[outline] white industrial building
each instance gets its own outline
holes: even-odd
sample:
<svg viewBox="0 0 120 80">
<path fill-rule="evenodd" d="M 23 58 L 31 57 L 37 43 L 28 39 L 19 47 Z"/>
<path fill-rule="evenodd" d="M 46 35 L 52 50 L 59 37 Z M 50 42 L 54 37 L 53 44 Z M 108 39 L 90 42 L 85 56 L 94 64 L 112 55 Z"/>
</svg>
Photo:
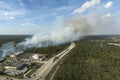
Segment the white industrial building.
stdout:
<svg viewBox="0 0 120 80">
<path fill-rule="evenodd" d="M 34 59 L 38 59 L 42 60 L 43 58 L 43 56 L 39 54 L 35 54 L 31 57 Z"/>
</svg>

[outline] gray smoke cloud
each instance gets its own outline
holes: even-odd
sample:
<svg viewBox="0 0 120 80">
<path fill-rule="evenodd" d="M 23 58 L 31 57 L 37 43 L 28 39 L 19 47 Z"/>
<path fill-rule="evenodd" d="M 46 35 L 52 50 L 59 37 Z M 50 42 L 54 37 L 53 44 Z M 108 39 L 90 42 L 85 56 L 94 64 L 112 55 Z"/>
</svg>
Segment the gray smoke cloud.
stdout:
<svg viewBox="0 0 120 80">
<path fill-rule="evenodd" d="M 9 55 L 15 52 L 15 50 L 14 46 L 15 46 L 14 42 L 9 42 L 7 43 L 2 45 L 2 47 L 0 49 L 0 58 L 4 58 Z"/>
<path fill-rule="evenodd" d="M 33 37 L 31 38 L 26 38 L 25 41 L 22 42 L 17 44 L 18 49 L 20 47 L 22 47 L 24 49 L 34 47 L 42 47 L 50 45 L 55 45 L 67 42 L 71 42 L 77 40 L 78 40 L 83 36 L 91 35 L 96 34 L 109 34 L 109 32 L 112 32 L 108 30 L 114 30 L 114 28 L 118 28 L 120 26 L 116 18 L 114 17 L 116 16 L 104 16 L 98 13 L 92 12 L 91 13 L 84 15 L 80 15 L 74 16 L 71 18 L 64 20 L 64 24 L 63 26 L 60 26 L 60 28 L 57 28 L 51 31 L 42 31 L 45 33 L 41 33 L 41 32 L 37 34 L 33 35 Z M 2 54 L 1 56 L 3 57 L 20 50 L 16 50 L 14 47 L 14 43 L 6 43 L 8 44 L 3 44 L 3 45 L 0 49 L 0 54 Z M 58 24 L 63 24 L 63 23 L 59 23 L 58 21 Z M 56 27 L 60 25 L 55 25 Z M 61 20 L 60 22 L 62 22 Z"/>
<path fill-rule="evenodd" d="M 74 41 L 79 39 L 83 36 L 85 36 L 95 34 L 109 34 L 109 28 L 118 26 L 118 24 L 114 16 L 104 16 L 100 14 L 92 12 L 86 15 L 81 15 L 73 16 L 72 18 L 65 20 L 65 23 L 60 30 L 60 28 L 54 30 L 50 32 L 48 33 L 50 34 L 41 34 L 39 33 L 35 35 L 31 38 L 27 38 L 26 41 L 20 43 L 18 44 L 28 48 L 31 47 L 41 47 L 51 45 L 61 44 L 62 43 Z M 57 25 L 56 26 L 57 28 Z"/>
</svg>

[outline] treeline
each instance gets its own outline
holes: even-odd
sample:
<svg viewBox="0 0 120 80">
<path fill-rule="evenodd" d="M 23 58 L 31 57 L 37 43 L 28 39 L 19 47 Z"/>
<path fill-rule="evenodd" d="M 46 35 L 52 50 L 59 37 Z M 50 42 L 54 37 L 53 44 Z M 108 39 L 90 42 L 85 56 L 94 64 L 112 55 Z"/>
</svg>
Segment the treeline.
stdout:
<svg viewBox="0 0 120 80">
<path fill-rule="evenodd" d="M 3 43 L 4 44 L 8 42 L 11 42 L 18 43 L 24 40 L 25 38 L 30 37 L 32 36 L 28 35 L 0 35 L 0 47 Z"/>
<path fill-rule="evenodd" d="M 60 66 L 60 67 L 54 77 L 53 80 L 120 80 L 120 47 L 110 46 L 103 44 L 103 46 L 101 46 L 101 42 L 92 42 L 89 40 L 83 40 L 75 43 L 78 45 L 67 55 Z"/>
<path fill-rule="evenodd" d="M 69 44 L 70 43 L 65 43 L 67 44 L 63 44 L 52 46 L 43 47 L 35 48 L 29 48 L 24 51 L 27 53 L 34 53 L 47 54 L 55 54 L 59 52 L 60 51 L 61 51 L 66 48 Z"/>
</svg>

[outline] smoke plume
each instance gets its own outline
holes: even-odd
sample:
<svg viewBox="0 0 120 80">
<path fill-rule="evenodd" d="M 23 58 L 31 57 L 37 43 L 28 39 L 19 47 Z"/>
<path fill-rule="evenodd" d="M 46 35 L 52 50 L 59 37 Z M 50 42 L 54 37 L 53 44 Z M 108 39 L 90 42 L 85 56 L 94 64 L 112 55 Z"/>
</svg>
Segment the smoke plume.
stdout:
<svg viewBox="0 0 120 80">
<path fill-rule="evenodd" d="M 9 42 L 7 43 L 2 45 L 2 47 L 0 49 L 0 58 L 2 58 L 6 57 L 6 56 L 11 54 L 15 52 L 15 47 L 14 49 L 15 44 L 13 42 Z"/>
<path fill-rule="evenodd" d="M 118 26 L 117 23 L 116 18 L 115 20 L 114 16 L 101 16 L 103 15 L 96 13 L 92 12 L 86 15 L 78 15 L 73 17 L 69 19 L 66 19 L 64 25 L 63 24 L 62 28 L 59 28 L 52 31 L 47 34 L 42 34 L 40 33 L 35 35 L 31 38 L 27 38 L 24 42 L 22 42 L 18 44 L 28 48 L 31 47 L 41 47 L 50 45 L 54 45 L 62 43 L 69 42 L 77 40 L 81 38 L 81 36 L 85 36 L 95 34 L 100 34 L 104 33 L 105 34 L 109 34 L 108 28 L 110 28 L 114 26 Z M 57 28 L 57 25 L 56 26 Z"/>
<path fill-rule="evenodd" d="M 114 29 L 119 27 L 120 26 L 116 18 L 114 18 L 116 17 L 111 15 L 109 16 L 103 16 L 103 15 L 99 13 L 92 12 L 85 15 L 83 15 L 81 14 L 76 16 L 72 16 L 71 18 L 69 18 L 62 21 L 57 20 L 59 21 L 55 24 L 64 24 L 60 22 L 63 22 L 64 21 L 64 23 L 65 24 L 59 27 L 58 26 L 60 25 L 54 25 L 58 28 L 48 31 L 49 32 L 43 31 L 44 33 L 39 32 L 38 34 L 32 35 L 34 36 L 30 38 L 26 38 L 23 42 L 16 44 L 17 48 L 14 48 L 14 43 L 11 42 L 6 44 L 3 44 L 1 48 L 0 49 L 0 55 L 1 57 L 5 57 L 10 54 L 21 50 L 17 50 L 20 49 L 22 47 L 24 49 L 34 47 L 42 47 L 50 45 L 55 45 L 63 43 L 70 42 L 77 40 L 79 40 L 82 36 L 86 36 L 96 34 L 108 34 L 112 31 L 110 30 L 114 30 Z"/>
</svg>

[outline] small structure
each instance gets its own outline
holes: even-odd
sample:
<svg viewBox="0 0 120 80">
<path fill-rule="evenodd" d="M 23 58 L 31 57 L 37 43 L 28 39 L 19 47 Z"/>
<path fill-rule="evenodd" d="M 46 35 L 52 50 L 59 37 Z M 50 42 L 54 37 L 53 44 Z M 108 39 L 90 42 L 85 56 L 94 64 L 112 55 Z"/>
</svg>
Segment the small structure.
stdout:
<svg viewBox="0 0 120 80">
<path fill-rule="evenodd" d="M 11 58 L 15 58 L 17 56 L 15 54 L 11 54 L 10 57 Z"/>
<path fill-rule="evenodd" d="M 17 52 L 13 54 L 10 55 L 10 58 L 16 58 L 16 56 L 17 56 L 24 53 L 23 51 L 18 51 L 20 52 Z"/>
<path fill-rule="evenodd" d="M 34 59 L 39 59 L 39 55 L 37 54 L 36 54 L 31 57 Z"/>
<path fill-rule="evenodd" d="M 25 64 L 22 62 L 14 62 L 6 66 L 5 67 L 6 70 L 13 71 L 24 69 L 26 66 L 27 68 L 27 64 Z"/>
<path fill-rule="evenodd" d="M 38 59 L 42 60 L 43 58 L 43 56 L 38 54 L 35 54 L 31 57 L 34 59 Z"/>
<path fill-rule="evenodd" d="M 5 69 L 10 71 L 14 71 L 18 69 L 17 68 L 12 66 L 5 66 Z"/>
<path fill-rule="evenodd" d="M 23 53 L 24 53 L 24 51 L 20 51 L 13 54 L 18 55 L 19 55 Z"/>
</svg>

